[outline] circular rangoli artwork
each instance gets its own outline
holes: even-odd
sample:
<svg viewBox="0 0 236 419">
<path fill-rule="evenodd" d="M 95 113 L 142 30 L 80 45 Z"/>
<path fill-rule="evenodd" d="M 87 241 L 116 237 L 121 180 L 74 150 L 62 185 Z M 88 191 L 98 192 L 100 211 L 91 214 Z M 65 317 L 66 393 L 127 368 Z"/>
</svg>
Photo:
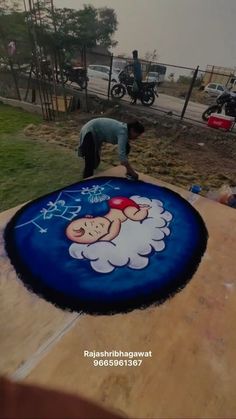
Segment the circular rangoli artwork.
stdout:
<svg viewBox="0 0 236 419">
<path fill-rule="evenodd" d="M 130 181 L 124 178 L 110 177 L 102 177 L 83 181 L 42 197 L 29 203 L 19 210 L 5 228 L 5 242 L 7 253 L 18 275 L 26 286 L 41 297 L 63 309 L 95 314 L 123 313 L 138 308 L 144 308 L 154 304 L 160 304 L 183 288 L 197 269 L 206 248 L 208 234 L 204 223 L 198 212 L 182 197 L 169 189 L 140 181 Z"/>
</svg>

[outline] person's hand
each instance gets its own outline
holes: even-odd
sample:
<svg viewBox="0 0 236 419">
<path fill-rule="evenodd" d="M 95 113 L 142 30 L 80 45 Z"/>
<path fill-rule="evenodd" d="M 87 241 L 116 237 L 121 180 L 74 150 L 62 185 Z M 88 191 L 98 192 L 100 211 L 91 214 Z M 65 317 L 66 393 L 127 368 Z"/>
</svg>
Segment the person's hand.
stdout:
<svg viewBox="0 0 236 419">
<path fill-rule="evenodd" d="M 135 172 L 130 173 L 132 172 L 127 172 L 126 176 L 127 176 L 131 178 L 133 179 L 131 180 L 138 180 L 139 179 L 139 175 Z"/>
</svg>

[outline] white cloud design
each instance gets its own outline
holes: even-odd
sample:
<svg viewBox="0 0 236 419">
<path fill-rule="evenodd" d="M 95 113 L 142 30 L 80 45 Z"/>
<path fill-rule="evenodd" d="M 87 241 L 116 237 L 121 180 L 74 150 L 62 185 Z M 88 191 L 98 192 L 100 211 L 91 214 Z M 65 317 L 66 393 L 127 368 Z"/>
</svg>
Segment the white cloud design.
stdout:
<svg viewBox="0 0 236 419">
<path fill-rule="evenodd" d="M 69 249 L 69 253 L 73 258 L 89 260 L 93 270 L 99 273 L 110 273 L 116 268 L 126 266 L 132 269 L 139 270 L 145 268 L 149 262 L 149 256 L 153 250 L 157 252 L 164 250 L 165 246 L 164 238 L 170 234 L 169 225 L 172 219 L 172 214 L 164 209 L 162 202 L 154 199 L 152 200 L 145 197 L 135 196 L 129 197 L 138 204 L 148 204 L 152 207 L 150 208 L 148 218 L 141 222 L 129 220 L 122 223 L 120 232 L 118 236 L 110 242 L 98 242 L 88 245 L 73 243 Z"/>
</svg>

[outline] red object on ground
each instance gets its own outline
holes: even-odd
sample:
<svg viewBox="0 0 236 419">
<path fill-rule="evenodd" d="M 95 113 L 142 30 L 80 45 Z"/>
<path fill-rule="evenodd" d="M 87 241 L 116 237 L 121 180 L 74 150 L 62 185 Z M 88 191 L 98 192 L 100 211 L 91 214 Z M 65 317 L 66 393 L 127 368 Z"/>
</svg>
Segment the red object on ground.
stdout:
<svg viewBox="0 0 236 419">
<path fill-rule="evenodd" d="M 232 117 L 215 113 L 214 113 L 209 116 L 207 125 L 214 128 L 223 129 L 227 131 L 231 129 L 235 121 L 236 120 Z"/>
</svg>

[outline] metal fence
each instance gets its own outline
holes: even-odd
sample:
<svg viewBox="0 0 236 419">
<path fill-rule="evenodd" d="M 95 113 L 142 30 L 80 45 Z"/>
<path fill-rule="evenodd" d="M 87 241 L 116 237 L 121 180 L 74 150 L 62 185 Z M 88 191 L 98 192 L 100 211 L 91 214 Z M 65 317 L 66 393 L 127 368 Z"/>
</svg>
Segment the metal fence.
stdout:
<svg viewBox="0 0 236 419">
<path fill-rule="evenodd" d="M 158 98 L 156 97 L 155 101 L 151 108 L 164 114 L 170 114 L 177 118 L 195 121 L 199 123 L 206 124 L 202 117 L 203 112 L 216 101 L 217 96 L 223 93 L 223 89 L 234 89 L 234 83 L 236 79 L 234 69 L 225 69 L 213 66 L 209 66 L 204 70 L 198 67 L 194 68 L 185 66 L 180 66 L 164 63 L 150 61 L 140 60 L 142 64 L 143 81 L 155 80 L 151 77 L 155 73 L 159 73 L 159 79 L 157 83 Z M 89 57 L 87 70 L 89 79 L 88 86 L 88 93 L 92 93 L 108 99 L 112 100 L 111 90 L 115 83 L 119 83 L 118 76 L 123 67 L 133 61 L 129 58 L 124 58 L 113 55 L 108 55 L 98 54 L 94 55 L 90 54 Z M 209 83 L 213 84 L 216 88 L 215 92 L 208 92 L 204 89 Z M 129 103 L 131 98 L 126 94 L 121 100 Z"/>
<path fill-rule="evenodd" d="M 68 97 L 84 99 L 88 109 L 88 98 L 90 94 L 109 100 L 114 100 L 111 93 L 114 85 L 120 82 L 120 72 L 133 61 L 129 58 L 124 58 L 107 53 L 103 54 L 85 48 L 77 53 L 73 61 L 74 67 L 82 67 L 89 80 L 82 86 L 73 78 L 63 78 L 61 66 L 57 71 L 59 78 L 53 75 L 55 67 L 54 63 L 49 64 L 51 77 L 42 73 L 42 67 L 38 65 L 38 74 L 32 75 L 32 69 L 13 68 L 0 67 L 0 96 L 19 98 L 19 92 L 21 99 L 36 103 L 43 103 L 44 109 L 52 112 L 44 112 L 46 120 L 53 114 L 58 114 L 63 106 L 68 113 L 77 106 L 75 101 L 72 106 L 62 105 L 61 96 L 65 104 Z M 224 69 L 212 66 L 208 66 L 205 70 L 195 67 L 179 66 L 158 62 L 141 60 L 143 77 L 143 81 L 153 81 L 156 77 L 158 97 L 150 108 L 164 114 L 170 114 L 177 118 L 195 121 L 199 123 L 206 124 L 202 119 L 203 112 L 215 102 L 217 95 L 222 93 L 224 89 L 234 89 L 235 81 L 235 69 Z M 204 89 L 209 83 L 215 87 L 215 92 L 208 92 Z M 131 101 L 130 96 L 126 93 L 121 100 L 127 103 Z"/>
</svg>

